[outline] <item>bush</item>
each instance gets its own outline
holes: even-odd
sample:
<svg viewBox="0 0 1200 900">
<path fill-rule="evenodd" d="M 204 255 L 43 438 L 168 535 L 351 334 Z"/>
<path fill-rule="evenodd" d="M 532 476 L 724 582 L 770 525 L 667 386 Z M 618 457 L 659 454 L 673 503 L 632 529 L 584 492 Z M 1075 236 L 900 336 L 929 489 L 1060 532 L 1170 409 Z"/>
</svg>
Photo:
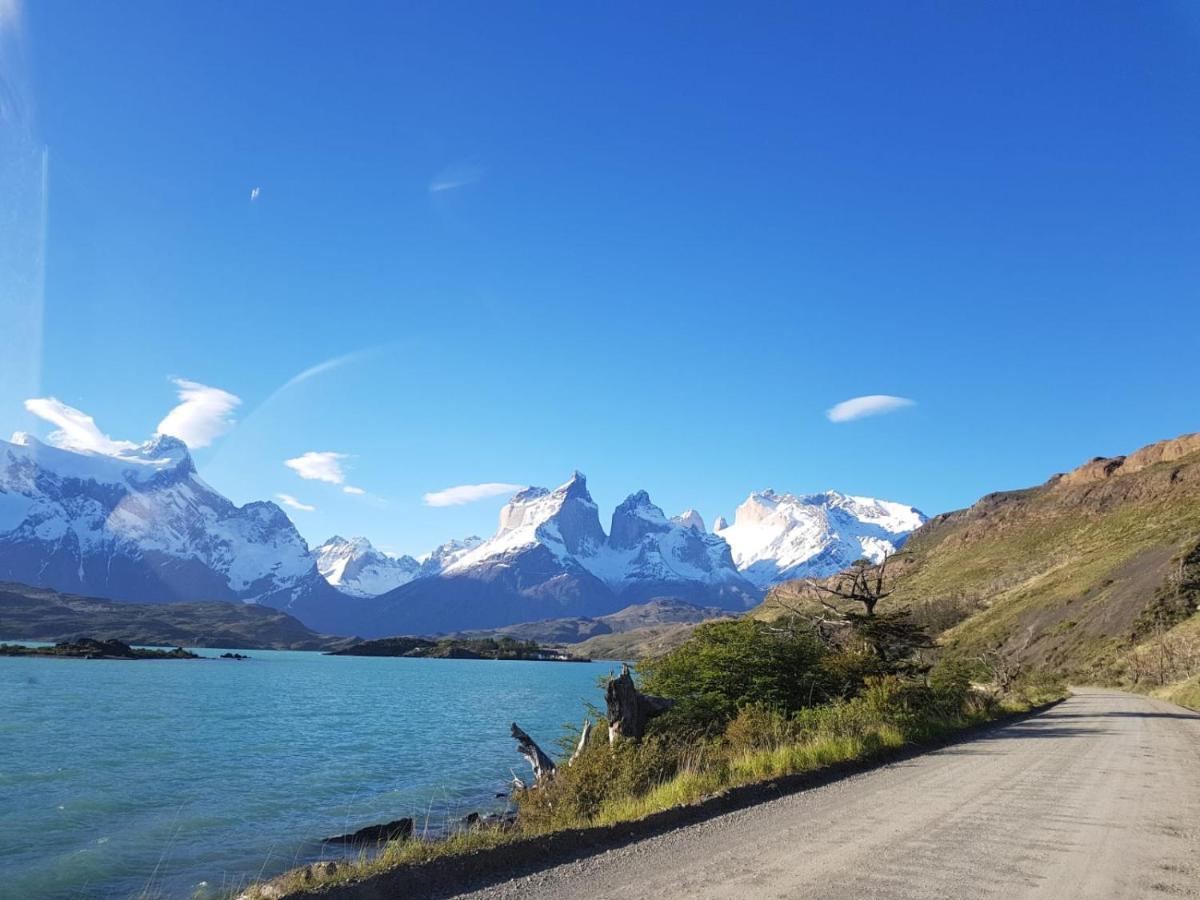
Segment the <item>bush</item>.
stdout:
<svg viewBox="0 0 1200 900">
<path fill-rule="evenodd" d="M 929 685 L 941 701 L 959 706 L 971 691 L 972 680 L 976 673 L 976 666 L 964 660 L 951 657 L 944 657 L 929 673 Z"/>
<path fill-rule="evenodd" d="M 575 826 L 595 819 L 605 804 L 619 798 L 641 795 L 674 776 L 680 767 L 683 748 L 662 736 L 650 736 L 638 744 L 624 739 L 610 746 L 606 735 L 595 732 L 587 747 L 571 765 L 559 767 L 554 777 L 536 788 L 522 792 L 518 798 L 521 825 L 536 831 Z"/>
<path fill-rule="evenodd" d="M 793 729 L 790 721 L 778 711 L 760 704 L 750 704 L 742 708 L 726 727 L 724 734 L 725 744 L 733 751 L 759 750 L 773 748 L 788 742 L 793 737 Z"/>
<path fill-rule="evenodd" d="M 676 699 L 678 705 L 658 722 L 660 729 L 683 725 L 708 731 L 725 726 L 745 705 L 754 704 L 787 713 L 830 699 L 831 679 L 821 665 L 827 650 L 807 629 L 785 628 L 747 618 L 701 624 L 686 643 L 661 658 L 642 663 L 639 667 L 645 693 Z"/>
<path fill-rule="evenodd" d="M 1060 674 L 1042 670 L 1036 670 L 1023 674 L 1014 685 L 1013 694 L 1019 699 L 1032 706 L 1048 703 L 1066 696 L 1067 690 L 1065 678 Z"/>
</svg>

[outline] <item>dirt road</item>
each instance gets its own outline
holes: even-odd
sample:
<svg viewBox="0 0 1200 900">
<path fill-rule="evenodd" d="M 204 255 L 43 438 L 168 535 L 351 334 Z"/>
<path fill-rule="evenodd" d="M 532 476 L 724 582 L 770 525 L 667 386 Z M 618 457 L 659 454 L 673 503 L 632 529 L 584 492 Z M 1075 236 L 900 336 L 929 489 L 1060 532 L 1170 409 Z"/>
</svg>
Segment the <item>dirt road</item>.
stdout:
<svg viewBox="0 0 1200 900">
<path fill-rule="evenodd" d="M 789 796 L 463 896 L 494 898 L 738 898 L 1103 898 L 1200 896 L 1200 716 L 1164 703 L 1114 691 L 1080 690 L 1071 699 L 1040 715 L 995 729 L 971 740 L 813 790 Z"/>
</svg>

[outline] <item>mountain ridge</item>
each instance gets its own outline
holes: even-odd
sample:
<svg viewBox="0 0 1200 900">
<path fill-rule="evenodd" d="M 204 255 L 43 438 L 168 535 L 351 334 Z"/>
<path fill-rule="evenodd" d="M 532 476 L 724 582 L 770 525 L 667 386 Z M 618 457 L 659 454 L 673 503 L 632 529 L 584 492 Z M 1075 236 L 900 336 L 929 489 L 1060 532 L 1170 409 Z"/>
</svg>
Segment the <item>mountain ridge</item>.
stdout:
<svg viewBox="0 0 1200 900">
<path fill-rule="evenodd" d="M 1140 655 L 1164 641 L 1191 642 L 1200 625 L 1200 433 L 1151 443 L 1127 456 L 1095 458 L 1032 487 L 986 494 L 969 507 L 937 515 L 915 531 L 889 566 L 892 594 L 885 602 L 894 608 L 907 607 L 934 629 L 948 653 L 975 660 L 998 656 L 1026 665 L 1060 671 L 1072 677 L 1110 683 L 1127 683 Z M 803 583 L 787 582 L 776 586 L 755 615 L 772 617 L 805 598 Z"/>
</svg>

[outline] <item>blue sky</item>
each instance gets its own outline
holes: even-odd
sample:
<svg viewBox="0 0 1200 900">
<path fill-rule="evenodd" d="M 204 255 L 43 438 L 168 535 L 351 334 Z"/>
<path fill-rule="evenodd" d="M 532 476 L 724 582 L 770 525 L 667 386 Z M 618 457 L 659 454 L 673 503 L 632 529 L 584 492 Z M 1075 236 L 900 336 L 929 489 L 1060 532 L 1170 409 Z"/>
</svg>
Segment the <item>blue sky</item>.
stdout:
<svg viewBox="0 0 1200 900">
<path fill-rule="evenodd" d="M 0 432 L 54 430 L 23 403 L 47 397 L 85 413 L 113 440 L 144 440 L 179 401 L 177 379 L 222 390 L 241 403 L 197 393 L 185 414 L 210 427 L 193 452 L 203 477 L 238 502 L 285 494 L 314 509 L 290 512 L 307 539 L 359 533 L 394 551 L 421 552 L 452 536 L 491 532 L 502 497 L 437 508 L 422 502 L 426 493 L 474 483 L 555 484 L 583 469 L 605 517 L 626 493 L 645 487 L 663 508 L 729 515 L 751 489 L 840 490 L 911 502 L 931 514 L 967 504 L 989 490 L 1028 485 L 1081 461 L 1198 428 L 1200 297 L 1200 16 L 1189 3 L 632 5 L 628 4 L 91 4 L 0 0 L 1 192 L 11 199 L 1 230 Z M 889 413 L 832 423 L 825 413 L 840 401 L 877 393 L 916 401 Z M 301 478 L 284 460 L 334 452 L 342 483 Z"/>
</svg>

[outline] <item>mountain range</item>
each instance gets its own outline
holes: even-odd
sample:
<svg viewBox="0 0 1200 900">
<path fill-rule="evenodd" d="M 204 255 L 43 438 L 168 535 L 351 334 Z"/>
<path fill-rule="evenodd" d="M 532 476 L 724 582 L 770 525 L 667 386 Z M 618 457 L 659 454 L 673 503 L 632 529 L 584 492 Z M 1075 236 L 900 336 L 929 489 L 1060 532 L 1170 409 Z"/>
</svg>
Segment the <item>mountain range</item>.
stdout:
<svg viewBox="0 0 1200 900">
<path fill-rule="evenodd" d="M 132 602 L 239 601 L 285 609 L 320 631 L 333 631 L 354 614 L 357 601 L 338 592 L 322 577 L 308 546 L 285 513 L 273 502 L 254 502 L 238 507 L 200 479 L 184 442 L 162 434 L 138 447 L 110 455 L 53 448 L 19 432 L 11 442 L 0 441 L 0 580 Z"/>
<path fill-rule="evenodd" d="M 831 492 L 799 497 L 767 491 L 754 494 L 738 508 L 734 523 L 710 533 L 694 509 L 670 518 L 642 490 L 629 495 L 613 512 L 606 533 L 583 475 L 577 472 L 556 490 L 532 487 L 519 491 L 502 509 L 494 536 L 451 541 L 420 558 L 382 554 L 364 538 L 333 538 L 311 551 L 283 510 L 272 502 L 232 503 L 199 477 L 184 443 L 162 435 L 135 448 L 111 454 L 66 450 L 18 433 L 11 442 L 0 441 L 0 579 L 69 592 L 134 602 L 241 601 L 285 610 L 321 632 L 369 636 L 488 628 L 545 618 L 602 616 L 653 598 L 668 597 L 729 610 L 743 610 L 759 602 L 766 587 L 787 576 L 828 574 L 863 554 L 874 558 L 898 546 L 925 517 L 911 507 Z"/>
</svg>

